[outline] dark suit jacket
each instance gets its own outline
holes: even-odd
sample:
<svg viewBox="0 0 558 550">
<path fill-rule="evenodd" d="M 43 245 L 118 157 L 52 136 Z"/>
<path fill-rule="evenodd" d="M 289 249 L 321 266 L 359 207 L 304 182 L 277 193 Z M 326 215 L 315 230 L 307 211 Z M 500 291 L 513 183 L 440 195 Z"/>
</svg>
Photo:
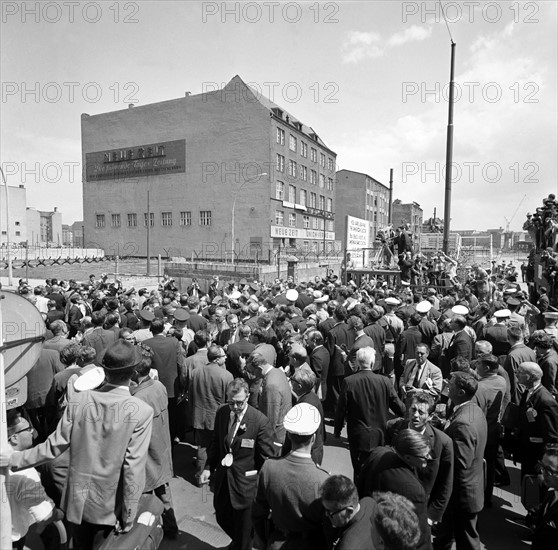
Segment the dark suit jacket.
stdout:
<svg viewBox="0 0 558 550">
<path fill-rule="evenodd" d="M 428 498 L 428 517 L 435 522 L 440 522 L 452 494 L 453 482 L 453 443 L 449 436 L 427 423 L 424 434 L 430 443 L 432 459 L 425 468 L 418 472 L 418 477 L 423 486 Z M 386 438 L 386 444 L 392 444 L 400 430 L 408 428 L 409 424 L 408 420 L 398 419 L 388 427 Z"/>
<path fill-rule="evenodd" d="M 547 550 L 554 547 L 558 538 L 558 499 L 555 491 L 548 491 L 544 498 L 536 518 L 535 530 L 533 536 L 531 550 Z"/>
<path fill-rule="evenodd" d="M 352 348 L 354 343 L 354 333 L 348 329 L 347 323 L 339 322 L 332 327 L 327 336 L 326 346 L 330 354 L 331 358 L 329 372 L 331 376 L 345 376 L 345 362 L 342 355 L 336 347 L 344 344 L 349 351 Z"/>
<path fill-rule="evenodd" d="M 100 366 L 105 352 L 108 347 L 117 341 L 117 337 L 114 331 L 106 330 L 101 327 L 96 327 L 85 336 L 83 340 L 83 345 L 93 347 L 96 352 L 96 358 L 95 363 Z"/>
<path fill-rule="evenodd" d="M 178 384 L 178 376 L 183 367 L 183 355 L 181 352 L 181 344 L 176 338 L 170 337 L 168 338 L 160 335 L 154 337 L 146 340 L 143 343 L 151 348 L 154 353 L 152 367 L 158 371 L 159 379 L 166 389 L 170 399 L 175 397 Z"/>
<path fill-rule="evenodd" d="M 379 447 L 372 452 L 370 457 L 363 467 L 358 484 L 359 496 L 372 496 L 373 491 L 389 491 L 403 496 L 412 502 L 419 520 L 421 535 L 416 550 L 431 549 L 430 532 L 427 513 L 427 495 L 421 483 L 412 469 L 389 447 Z"/>
<path fill-rule="evenodd" d="M 448 362 L 457 357 L 463 357 L 468 360 L 471 360 L 473 351 L 473 342 L 470 336 L 463 330 L 453 336 L 447 351 L 447 356 Z"/>
<path fill-rule="evenodd" d="M 450 418 L 450 423 L 444 432 L 453 440 L 454 460 L 454 476 L 453 491 L 450 504 L 467 513 L 478 513 L 483 509 L 484 501 L 483 459 L 487 438 L 487 425 L 485 417 L 481 409 L 474 402 L 468 402 L 457 409 Z"/>
<path fill-rule="evenodd" d="M 244 431 L 239 428 L 231 446 L 231 451 L 233 455 L 233 464 L 228 468 L 220 463 L 229 450 L 226 444 L 226 440 L 228 433 L 231 409 L 228 405 L 224 405 L 217 411 L 212 441 L 208 449 L 207 468 L 215 472 L 214 501 L 223 498 L 221 494 L 224 483 L 228 483 L 231 506 L 237 510 L 245 509 L 251 506 L 256 493 L 258 473 L 266 458 L 275 456 L 276 448 L 273 443 L 273 431 L 269 420 L 260 412 L 249 405 L 240 425 L 245 427 Z"/>
<path fill-rule="evenodd" d="M 375 360 L 375 364 L 372 370 L 379 372 L 382 368 L 383 356 L 385 349 L 385 330 L 381 326 L 376 323 L 372 323 L 374 324 L 369 325 L 364 328 L 364 332 L 371 338 L 374 343 L 374 348 L 376 352 Z"/>
<path fill-rule="evenodd" d="M 511 346 L 507 340 L 507 326 L 503 324 L 494 324 L 496 325 L 486 327 L 483 332 L 483 338 L 491 343 L 493 347 L 493 354 L 498 357 L 499 356 L 508 355 Z"/>
<path fill-rule="evenodd" d="M 398 397 L 390 380 L 369 370 L 362 370 L 345 378 L 341 388 L 341 392 L 336 412 L 334 434 L 340 434 L 346 418 L 349 444 L 353 450 L 370 451 L 382 440 L 390 407 L 398 416 L 403 416 L 405 407 Z"/>
<path fill-rule="evenodd" d="M 511 401 L 516 404 L 519 404 L 520 400 L 520 391 L 518 387 L 518 383 L 516 374 L 519 366 L 522 362 L 537 362 L 535 352 L 524 344 L 513 345 L 504 362 L 503 367 L 508 375 L 510 384 Z"/>
<path fill-rule="evenodd" d="M 321 400 L 325 401 L 327 393 L 327 380 L 329 369 L 330 359 L 330 355 L 327 349 L 323 345 L 313 349 L 309 358 L 310 366 L 317 377 L 319 386 L 321 389 Z"/>
<path fill-rule="evenodd" d="M 247 340 L 242 339 L 238 342 L 230 345 L 227 350 L 226 369 L 233 374 L 233 377 L 237 377 L 241 376 L 240 369 L 240 357 L 247 358 L 255 348 L 255 345 Z"/>
</svg>

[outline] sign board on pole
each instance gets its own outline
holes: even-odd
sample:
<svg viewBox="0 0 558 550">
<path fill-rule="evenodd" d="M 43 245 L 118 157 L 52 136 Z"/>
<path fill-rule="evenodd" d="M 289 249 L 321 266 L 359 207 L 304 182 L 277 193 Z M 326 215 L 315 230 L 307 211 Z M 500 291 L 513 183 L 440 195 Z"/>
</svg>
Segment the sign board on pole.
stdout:
<svg viewBox="0 0 558 550">
<path fill-rule="evenodd" d="M 355 268 L 363 267 L 368 265 L 368 251 L 364 251 L 362 250 L 370 247 L 370 226 L 369 221 L 359 218 L 351 216 L 347 216 L 346 247 L 347 252 L 351 254 L 351 259 Z"/>
</svg>

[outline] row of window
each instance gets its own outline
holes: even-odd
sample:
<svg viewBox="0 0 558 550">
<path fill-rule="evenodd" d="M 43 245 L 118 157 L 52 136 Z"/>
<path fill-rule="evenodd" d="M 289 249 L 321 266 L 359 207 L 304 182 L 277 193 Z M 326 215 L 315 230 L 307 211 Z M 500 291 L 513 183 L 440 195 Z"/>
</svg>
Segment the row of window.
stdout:
<svg viewBox="0 0 558 550">
<path fill-rule="evenodd" d="M 192 211 L 181 211 L 179 218 L 179 226 L 192 226 Z M 199 211 L 199 225 L 203 226 L 207 226 L 211 225 L 212 219 L 212 211 Z M 173 212 L 161 212 L 161 226 L 168 227 L 173 225 Z M 138 219 L 136 213 L 128 213 L 126 216 L 127 227 L 133 228 L 138 226 Z M 111 214 L 111 227 L 116 228 L 121 227 L 122 223 L 121 214 Z M 96 214 L 96 228 L 102 228 L 106 227 L 106 221 L 105 214 Z M 149 212 L 149 223 L 150 227 L 154 227 L 155 223 L 155 213 Z M 148 219 L 148 214 L 144 212 L 143 223 L 144 227 L 147 227 Z"/>
<path fill-rule="evenodd" d="M 302 217 L 302 225 L 304 229 L 309 229 L 324 230 L 324 224 L 325 220 L 321 218 L 304 215 Z M 285 212 L 281 210 L 275 210 L 275 225 L 281 226 L 285 226 Z M 297 227 L 297 213 L 289 213 L 288 218 L 288 227 Z M 327 220 L 326 229 L 328 231 L 334 231 L 334 221 L 330 220 Z"/>
<path fill-rule="evenodd" d="M 299 166 L 295 161 L 289 159 L 288 164 L 288 175 L 292 178 L 299 178 L 303 181 L 308 181 L 308 170 L 306 166 L 302 165 Z M 326 187 L 326 177 L 324 174 L 320 173 L 318 178 L 318 173 L 314 170 L 310 169 L 310 184 L 317 185 L 319 181 L 319 187 L 324 188 Z M 276 154 L 276 170 L 281 173 L 285 173 L 285 157 L 280 154 Z M 333 187 L 334 183 L 333 178 L 327 176 L 327 189 L 333 192 Z"/>
<path fill-rule="evenodd" d="M 293 134 L 289 134 L 289 149 L 293 152 L 297 152 L 299 140 Z M 281 145 L 285 145 L 285 130 L 277 126 L 277 143 Z M 300 148 L 299 153 L 304 158 L 308 158 L 308 147 L 306 142 L 300 140 Z M 310 161 L 318 163 L 318 153 L 316 148 L 310 147 Z M 335 163 L 333 158 L 327 156 L 327 170 L 334 171 L 335 167 Z M 326 155 L 320 152 L 319 157 L 319 162 L 322 167 L 326 169 Z"/>
<path fill-rule="evenodd" d="M 287 201 L 291 203 L 298 204 L 312 208 L 317 208 L 331 212 L 333 211 L 333 198 L 327 198 L 321 194 L 319 197 L 319 204 L 317 194 L 311 191 L 309 195 L 310 199 L 308 203 L 308 192 L 302 188 L 299 192 L 299 201 L 296 200 L 296 187 L 292 185 L 288 185 L 288 195 L 285 194 L 285 186 L 284 182 L 278 181 L 276 183 L 276 194 L 275 199 L 283 201 Z"/>
</svg>

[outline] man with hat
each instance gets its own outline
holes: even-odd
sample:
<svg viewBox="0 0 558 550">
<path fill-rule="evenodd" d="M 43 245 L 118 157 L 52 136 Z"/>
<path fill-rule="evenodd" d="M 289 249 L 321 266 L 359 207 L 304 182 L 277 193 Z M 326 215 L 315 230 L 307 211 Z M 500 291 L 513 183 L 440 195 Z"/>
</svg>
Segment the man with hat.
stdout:
<svg viewBox="0 0 558 550">
<path fill-rule="evenodd" d="M 431 302 L 427 300 L 423 300 L 416 305 L 416 311 L 421 317 L 420 323 L 418 325 L 418 329 L 422 336 L 422 342 L 426 344 L 430 347 L 435 336 L 439 333 L 437 325 L 428 319 L 428 315 L 432 308 Z"/>
<path fill-rule="evenodd" d="M 508 341 L 507 334 L 508 323 L 511 313 L 510 309 L 502 309 L 496 311 L 494 315 L 496 322 L 494 325 L 488 326 L 484 329 L 482 339 L 491 343 L 493 347 L 493 354 L 498 357 L 500 362 L 503 363 L 503 361 L 509 352 L 511 347 Z"/>
<path fill-rule="evenodd" d="M 292 453 L 280 458 L 267 460 L 260 471 L 257 492 L 252 511 L 255 533 L 262 541 L 266 549 L 295 548 L 321 550 L 325 546 L 321 527 L 323 508 L 320 498 L 319 488 L 328 477 L 329 473 L 316 465 L 311 458 L 311 449 L 316 437 L 316 433 L 321 424 L 321 417 L 317 408 L 308 403 L 299 403 L 286 414 L 283 424 L 291 443 Z M 271 519 L 268 524 L 270 513 Z"/>
<path fill-rule="evenodd" d="M 152 428 L 153 409 L 142 400 L 130 395 L 129 386 L 136 367 L 142 361 L 139 352 L 132 344 L 119 340 L 107 349 L 102 361 L 107 383 L 98 389 L 76 393 L 71 404 L 67 408 L 56 429 L 45 442 L 29 450 L 14 452 L 10 449 L 2 449 L 0 456 L 0 465 L 7 465 L 17 471 L 50 461 L 69 449 L 69 465 L 67 482 L 62 497 L 61 506 L 72 529 L 75 549 L 84 550 L 97 550 L 118 522 L 123 531 L 130 531 L 136 518 L 139 496 L 145 484 L 146 463 Z"/>
<path fill-rule="evenodd" d="M 385 330 L 385 347 L 383 365 L 383 374 L 388 375 L 394 382 L 394 366 L 395 346 L 404 329 L 404 323 L 399 317 L 395 315 L 394 310 L 402 303 L 396 297 L 389 297 L 385 299 L 386 314 L 377 322 Z"/>
<path fill-rule="evenodd" d="M 132 337 L 134 338 L 137 343 L 141 342 L 153 337 L 151 330 L 151 323 L 155 318 L 153 312 L 147 309 L 142 309 L 139 313 L 139 328 L 132 333 Z"/>
</svg>

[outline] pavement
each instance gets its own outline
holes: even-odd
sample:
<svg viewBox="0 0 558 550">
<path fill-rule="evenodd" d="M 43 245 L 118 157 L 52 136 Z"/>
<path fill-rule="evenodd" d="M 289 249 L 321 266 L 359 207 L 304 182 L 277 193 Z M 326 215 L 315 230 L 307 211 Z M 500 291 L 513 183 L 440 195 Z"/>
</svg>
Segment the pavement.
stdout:
<svg viewBox="0 0 558 550">
<path fill-rule="evenodd" d="M 195 485 L 193 459 L 196 453 L 191 434 L 187 434 L 187 441 L 176 445 L 173 450 L 175 473 L 171 486 L 175 510 L 180 530 L 178 538 L 174 540 L 163 539 L 160 550 L 200 550 L 225 549 L 231 541 L 217 525 L 212 504 L 213 496 L 209 487 L 199 488 Z M 527 529 L 517 522 L 527 513 L 520 501 L 520 466 L 506 460 L 512 481 L 509 487 L 496 489 L 493 499 L 493 507 L 482 512 L 479 517 L 478 526 L 481 538 L 481 549 L 486 550 L 524 550 L 530 547 Z M 332 474 L 344 474 L 352 479 L 352 470 L 345 431 L 339 441 L 332 437 L 332 426 L 327 426 L 328 435 L 324 451 L 324 468 Z"/>
</svg>

